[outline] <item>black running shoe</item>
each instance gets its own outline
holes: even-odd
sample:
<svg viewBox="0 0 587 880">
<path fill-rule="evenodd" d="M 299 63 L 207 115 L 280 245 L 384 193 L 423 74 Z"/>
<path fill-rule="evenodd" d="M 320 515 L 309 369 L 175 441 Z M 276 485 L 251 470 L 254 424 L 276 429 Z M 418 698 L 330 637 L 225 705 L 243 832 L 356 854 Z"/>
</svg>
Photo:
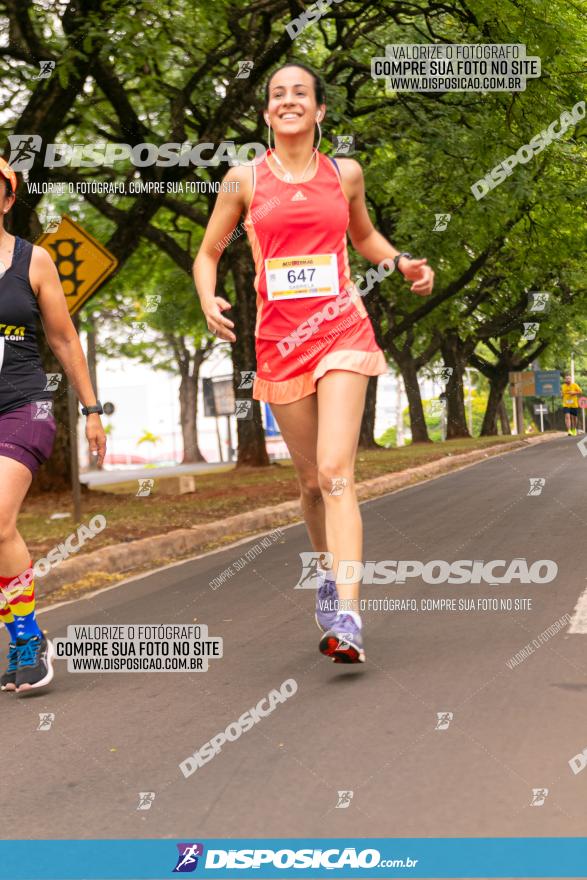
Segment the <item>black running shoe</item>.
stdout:
<svg viewBox="0 0 587 880">
<path fill-rule="evenodd" d="M 8 660 L 8 666 L 6 670 L 0 678 L 0 689 L 3 691 L 16 691 L 16 674 L 18 666 L 18 649 L 16 643 L 9 643 Z"/>
<path fill-rule="evenodd" d="M 29 693 L 46 686 L 52 681 L 54 674 L 52 663 L 54 652 L 52 642 L 43 636 L 31 637 L 27 640 L 17 639 L 18 665 L 16 675 L 16 691 L 19 695 Z"/>
</svg>

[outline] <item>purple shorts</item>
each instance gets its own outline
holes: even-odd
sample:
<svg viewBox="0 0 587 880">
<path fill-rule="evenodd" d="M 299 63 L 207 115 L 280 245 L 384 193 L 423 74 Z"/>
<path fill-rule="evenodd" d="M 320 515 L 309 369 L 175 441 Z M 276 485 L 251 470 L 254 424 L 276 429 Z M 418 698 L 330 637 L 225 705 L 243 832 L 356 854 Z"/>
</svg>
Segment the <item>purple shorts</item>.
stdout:
<svg viewBox="0 0 587 880">
<path fill-rule="evenodd" d="M 52 406 L 51 401 L 41 401 L 27 404 L 7 413 L 0 414 L 0 456 L 8 457 L 22 463 L 35 475 L 40 465 L 47 460 L 52 451 L 56 430 L 56 423 L 52 413 Z"/>
</svg>

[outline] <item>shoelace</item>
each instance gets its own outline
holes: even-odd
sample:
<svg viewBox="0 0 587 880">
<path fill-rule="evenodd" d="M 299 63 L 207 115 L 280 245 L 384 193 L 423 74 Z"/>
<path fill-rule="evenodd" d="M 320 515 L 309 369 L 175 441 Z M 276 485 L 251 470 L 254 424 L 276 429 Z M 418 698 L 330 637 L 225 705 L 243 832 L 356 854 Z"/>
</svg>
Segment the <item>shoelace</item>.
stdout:
<svg viewBox="0 0 587 880">
<path fill-rule="evenodd" d="M 11 643 L 9 647 L 8 658 L 8 665 L 7 672 L 11 673 L 16 671 L 18 667 L 18 660 L 19 652 L 15 643 Z"/>
<path fill-rule="evenodd" d="M 326 612 L 334 611 L 335 609 L 332 604 L 338 596 L 335 582 L 331 580 L 325 580 L 318 591 L 318 604 L 321 611 Z"/>
<path fill-rule="evenodd" d="M 349 615 L 345 614 L 341 614 L 336 621 L 336 630 L 351 635 L 357 632 L 358 628 L 353 618 Z"/>
<path fill-rule="evenodd" d="M 336 585 L 335 581 L 329 580 L 325 580 L 321 588 L 320 592 L 322 597 L 328 599 L 334 597 L 337 592 Z"/>
<path fill-rule="evenodd" d="M 24 645 L 18 646 L 19 658 L 19 666 L 35 666 L 38 661 L 38 657 L 41 646 L 41 640 L 36 638 L 30 638 Z"/>
</svg>

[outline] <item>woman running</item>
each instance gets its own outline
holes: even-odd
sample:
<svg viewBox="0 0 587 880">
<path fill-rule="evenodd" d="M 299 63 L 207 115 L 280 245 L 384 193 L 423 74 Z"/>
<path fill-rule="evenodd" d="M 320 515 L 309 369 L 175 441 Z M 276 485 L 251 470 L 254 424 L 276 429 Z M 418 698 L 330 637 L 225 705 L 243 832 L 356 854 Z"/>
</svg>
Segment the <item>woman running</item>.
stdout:
<svg viewBox="0 0 587 880">
<path fill-rule="evenodd" d="M 51 454 L 56 428 L 51 409 L 51 394 L 38 350 L 36 335 L 37 318 L 41 318 L 49 345 L 62 365 L 84 406 L 81 411 L 88 415 L 86 433 L 91 453 L 98 453 L 98 463 L 103 462 L 106 444 L 99 414 L 102 410 L 95 397 L 82 348 L 70 317 L 57 270 L 47 251 L 5 231 L 4 218 L 14 204 L 17 185 L 16 175 L 5 161 L 0 158 L 0 487 L 0 622 L 5 623 L 9 636 L 8 668 L 0 679 L 1 690 L 25 694 L 46 686 L 53 679 L 52 644 L 44 635 L 35 619 L 33 564 L 25 543 L 15 526 L 20 509 L 37 469 Z"/>
<path fill-rule="evenodd" d="M 356 251 L 375 265 L 399 268 L 415 294 L 429 295 L 435 276 L 424 260 L 399 253 L 373 226 L 367 212 L 361 166 L 353 159 L 331 160 L 314 148 L 315 129 L 325 117 L 325 92 L 320 78 L 304 64 L 288 63 L 276 71 L 267 83 L 264 115 L 268 128 L 269 149 L 259 163 L 231 168 L 225 179 L 238 185 L 220 192 L 194 265 L 194 278 L 209 330 L 221 339 L 235 343 L 234 323 L 222 314 L 231 304 L 215 295 L 217 265 L 224 243 L 243 213 L 256 268 L 257 318 L 255 329 L 257 369 L 252 396 L 270 404 L 291 456 L 300 485 L 302 507 L 310 540 L 324 565 L 319 569 L 315 619 L 323 633 L 318 649 L 336 662 L 357 663 L 365 659 L 359 611 L 359 580 L 348 584 L 338 568 L 340 561 L 362 561 L 362 523 L 354 485 L 354 467 L 369 376 L 387 373 L 387 362 L 375 339 L 373 329 L 359 291 L 352 282 L 346 244 L 347 232 Z M 276 146 L 271 149 L 271 130 Z"/>
</svg>

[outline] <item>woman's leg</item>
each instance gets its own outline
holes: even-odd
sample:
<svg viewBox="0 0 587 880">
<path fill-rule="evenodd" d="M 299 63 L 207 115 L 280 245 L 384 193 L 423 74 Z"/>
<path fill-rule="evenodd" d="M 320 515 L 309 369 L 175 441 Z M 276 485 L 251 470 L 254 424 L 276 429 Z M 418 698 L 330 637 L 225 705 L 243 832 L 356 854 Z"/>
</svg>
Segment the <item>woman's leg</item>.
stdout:
<svg viewBox="0 0 587 880">
<path fill-rule="evenodd" d="M 317 457 L 318 477 L 325 508 L 326 541 L 329 551 L 333 554 L 332 569 L 336 573 L 341 559 L 362 563 L 362 521 L 355 490 L 354 471 L 361 422 L 364 409 L 368 377 L 348 371 L 335 370 L 327 372 L 317 383 L 318 427 Z M 337 583 L 339 600 L 358 614 L 359 608 L 358 602 L 360 579 L 348 584 Z"/>
<path fill-rule="evenodd" d="M 4 623 L 7 629 L 10 643 L 8 668 L 0 678 L 0 689 L 7 691 L 16 691 L 20 649 L 15 644 L 23 644 L 25 639 L 43 636 L 35 618 L 34 586 L 30 569 L 30 556 L 25 543 L 16 527 L 18 513 L 32 481 L 32 474 L 24 464 L 0 455 L 0 484 L 3 490 L 0 496 L 0 623 Z M 25 575 L 20 583 L 18 575 Z"/>
<path fill-rule="evenodd" d="M 318 410 L 316 393 L 288 404 L 271 404 L 271 408 L 288 449 L 295 468 L 301 492 L 301 504 L 307 529 L 312 546 L 316 552 L 322 553 L 327 550 L 323 497 L 319 484 L 316 454 L 318 431 Z"/>
<path fill-rule="evenodd" d="M 0 485 L 3 489 L 0 493 L 0 577 L 13 577 L 21 573 L 29 567 L 30 556 L 25 543 L 16 526 L 19 512 L 32 481 L 32 475 L 30 470 L 20 462 L 0 455 Z"/>
</svg>

